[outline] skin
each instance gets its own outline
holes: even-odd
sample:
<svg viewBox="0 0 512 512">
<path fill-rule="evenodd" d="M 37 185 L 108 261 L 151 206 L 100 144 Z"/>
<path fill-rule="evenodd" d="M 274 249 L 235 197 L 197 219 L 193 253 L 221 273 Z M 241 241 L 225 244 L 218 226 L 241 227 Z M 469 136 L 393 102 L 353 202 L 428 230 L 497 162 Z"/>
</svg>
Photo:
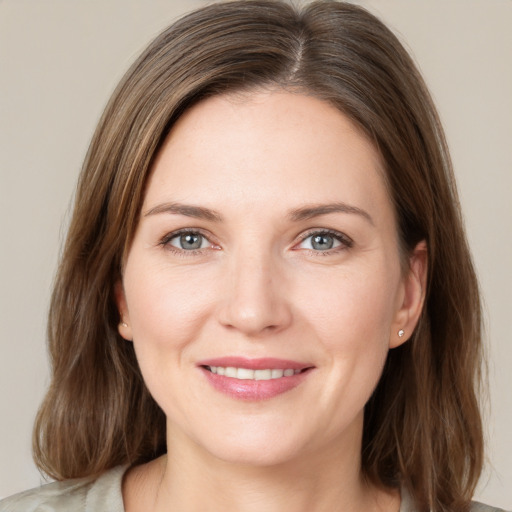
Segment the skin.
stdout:
<svg viewBox="0 0 512 512">
<path fill-rule="evenodd" d="M 122 322 L 119 327 L 122 337 L 132 340 L 146 385 L 167 416 L 168 456 L 130 470 L 125 479 L 123 491 L 127 510 L 271 511 L 399 510 L 399 492 L 375 488 L 362 478 L 360 456 L 364 406 L 379 380 L 388 350 L 406 341 L 416 325 L 422 307 L 425 286 L 426 248 L 421 242 L 410 256 L 409 268 L 402 268 L 393 207 L 385 184 L 383 167 L 376 149 L 346 117 L 330 105 L 312 97 L 281 91 L 258 91 L 250 94 L 213 97 L 194 106 L 179 119 L 158 155 L 151 174 L 136 233 L 124 265 L 123 280 L 115 290 Z M 271 357 L 306 362 L 313 368 L 296 388 L 267 400 L 241 401 L 219 392 L 210 385 L 197 363 L 203 359 L 228 356 Z M 185 229 L 202 235 L 200 250 L 183 249 L 176 231 Z M 349 211 L 314 212 L 298 218 L 289 212 L 336 203 L 350 206 Z M 169 203 L 196 206 L 216 212 L 212 218 L 197 217 L 196 211 L 168 211 Z M 333 247 L 325 251 L 312 243 L 311 235 L 321 233 Z"/>
</svg>

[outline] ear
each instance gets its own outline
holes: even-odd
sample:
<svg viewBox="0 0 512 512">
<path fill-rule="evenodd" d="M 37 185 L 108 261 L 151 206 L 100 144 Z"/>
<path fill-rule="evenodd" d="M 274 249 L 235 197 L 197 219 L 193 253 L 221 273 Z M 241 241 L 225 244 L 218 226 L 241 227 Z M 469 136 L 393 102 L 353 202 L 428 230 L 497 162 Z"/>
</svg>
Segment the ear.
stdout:
<svg viewBox="0 0 512 512">
<path fill-rule="evenodd" d="M 390 335 L 390 349 L 399 346 L 410 338 L 417 324 L 422 311 L 425 298 L 426 290 L 428 262 L 427 245 L 425 241 L 421 241 L 416 246 L 412 252 L 409 259 L 409 266 L 403 278 L 399 308 L 396 313 L 394 322 L 393 322 Z"/>
<path fill-rule="evenodd" d="M 129 315 L 125 294 L 121 279 L 115 283 L 114 287 L 114 291 L 115 299 L 118 311 L 119 311 L 120 319 L 118 326 L 118 331 L 121 336 L 125 339 L 129 341 L 133 340 Z"/>
</svg>

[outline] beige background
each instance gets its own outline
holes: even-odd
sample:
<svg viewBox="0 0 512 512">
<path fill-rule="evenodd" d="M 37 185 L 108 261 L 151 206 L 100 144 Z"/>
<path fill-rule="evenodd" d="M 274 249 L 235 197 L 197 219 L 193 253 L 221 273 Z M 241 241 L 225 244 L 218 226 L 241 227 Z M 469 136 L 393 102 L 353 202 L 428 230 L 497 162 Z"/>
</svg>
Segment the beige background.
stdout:
<svg viewBox="0 0 512 512">
<path fill-rule="evenodd" d="M 41 480 L 30 458 L 31 424 L 49 377 L 45 352 L 45 315 L 58 253 L 63 240 L 76 178 L 89 140 L 106 100 L 127 66 L 150 39 L 180 13 L 205 2 L 200 1 L 144 0 L 0 0 L 0 332 L 0 497 L 37 485 Z M 512 14 L 512 0 L 360 0 L 395 28 L 412 52 L 425 75 L 439 107 L 451 147 L 469 234 L 487 306 L 492 408 L 488 422 L 489 463 L 477 495 L 479 499 L 512 509 L 512 377 L 512 338 L 507 324 L 512 315 Z"/>
</svg>

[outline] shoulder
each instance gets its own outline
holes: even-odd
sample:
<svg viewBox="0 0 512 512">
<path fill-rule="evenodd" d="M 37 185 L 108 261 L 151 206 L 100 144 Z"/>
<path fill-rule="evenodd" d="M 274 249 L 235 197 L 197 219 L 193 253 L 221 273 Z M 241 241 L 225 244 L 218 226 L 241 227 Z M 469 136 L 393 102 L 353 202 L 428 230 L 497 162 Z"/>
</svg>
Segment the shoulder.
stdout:
<svg viewBox="0 0 512 512">
<path fill-rule="evenodd" d="M 123 476 L 127 468 L 120 466 L 106 472 L 96 480 L 85 479 L 69 480 L 47 484 L 35 489 L 29 490 L 0 501 L 0 512 L 66 512 L 70 511 L 77 512 L 124 512 L 121 486 Z"/>
<path fill-rule="evenodd" d="M 404 486 L 401 490 L 401 496 L 402 500 L 401 505 L 400 512 L 417 512 L 417 508 L 414 506 L 413 501 L 410 494 Z M 507 512 L 505 509 L 497 508 L 477 502 L 472 502 L 471 505 L 470 512 Z"/>
<path fill-rule="evenodd" d="M 503 509 L 490 506 L 477 502 L 473 502 L 471 507 L 470 512 L 508 512 Z"/>
</svg>

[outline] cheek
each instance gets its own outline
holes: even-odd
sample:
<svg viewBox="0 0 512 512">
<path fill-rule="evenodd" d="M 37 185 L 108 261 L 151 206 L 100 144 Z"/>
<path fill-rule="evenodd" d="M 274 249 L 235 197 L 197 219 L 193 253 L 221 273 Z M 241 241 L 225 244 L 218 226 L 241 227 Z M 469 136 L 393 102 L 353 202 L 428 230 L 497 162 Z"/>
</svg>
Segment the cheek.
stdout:
<svg viewBox="0 0 512 512">
<path fill-rule="evenodd" d="M 125 270 L 124 285 L 137 360 L 147 387 L 153 397 L 167 415 L 187 421 L 187 400 L 183 401 L 181 394 L 173 392 L 182 388 L 182 379 L 190 374 L 190 350 L 194 345 L 193 341 L 200 335 L 209 316 L 212 302 L 209 291 L 202 285 L 203 277 L 198 269 L 183 271 L 161 263 L 149 264 L 147 260 L 139 262 L 133 256 Z M 194 395 L 195 390 L 190 388 L 188 398 L 200 402 L 200 397 Z"/>
<path fill-rule="evenodd" d="M 320 292 L 319 287 L 308 287 L 314 291 L 309 294 L 308 301 L 304 301 L 304 316 L 322 347 L 326 365 L 331 371 L 324 390 L 326 395 L 342 395 L 354 401 L 354 406 L 359 406 L 368 399 L 379 379 L 389 350 L 390 329 L 395 316 L 398 295 L 400 270 L 389 267 L 377 272 L 362 271 L 339 274 L 330 278 Z"/>
<path fill-rule="evenodd" d="M 163 264 L 149 265 L 139 265 L 134 257 L 131 266 L 127 265 L 124 284 L 134 343 L 140 347 L 139 353 L 144 348 L 155 350 L 168 350 L 170 346 L 176 348 L 186 345 L 201 329 L 208 315 L 212 303 L 210 291 L 202 283 L 209 282 L 199 269 L 172 269 Z"/>
<path fill-rule="evenodd" d="M 399 273 L 388 269 L 377 272 L 355 271 L 334 273 L 321 280 L 304 281 L 301 285 L 302 291 L 295 293 L 303 298 L 299 307 L 307 321 L 316 329 L 319 338 L 335 352 L 347 350 L 370 350 L 370 345 L 384 344 L 387 349 L 390 330 L 397 308 L 397 298 Z"/>
</svg>

